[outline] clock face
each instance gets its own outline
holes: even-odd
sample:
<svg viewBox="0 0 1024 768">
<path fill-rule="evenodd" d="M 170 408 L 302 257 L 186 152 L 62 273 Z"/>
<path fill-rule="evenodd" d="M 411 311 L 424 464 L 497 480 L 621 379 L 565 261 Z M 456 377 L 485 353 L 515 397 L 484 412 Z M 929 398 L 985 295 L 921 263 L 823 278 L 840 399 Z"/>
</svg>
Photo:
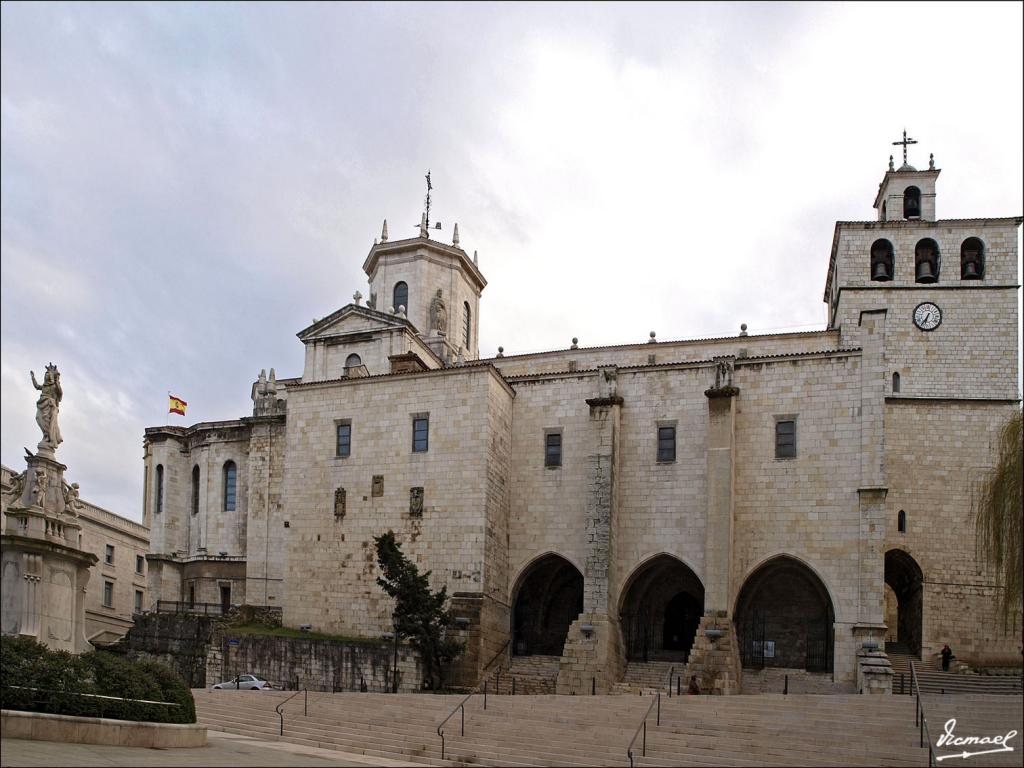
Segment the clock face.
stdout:
<svg viewBox="0 0 1024 768">
<path fill-rule="evenodd" d="M 933 330 L 939 326 L 942 320 L 942 314 L 940 308 L 935 304 L 931 302 L 923 302 L 916 307 L 913 314 L 914 323 L 920 330 L 929 331 Z"/>
</svg>

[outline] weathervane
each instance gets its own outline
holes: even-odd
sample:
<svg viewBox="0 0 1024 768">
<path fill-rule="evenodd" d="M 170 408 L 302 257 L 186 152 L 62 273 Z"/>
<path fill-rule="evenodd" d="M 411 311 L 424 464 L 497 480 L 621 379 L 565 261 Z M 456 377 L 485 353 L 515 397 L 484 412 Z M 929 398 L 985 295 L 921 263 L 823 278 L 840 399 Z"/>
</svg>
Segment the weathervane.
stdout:
<svg viewBox="0 0 1024 768">
<path fill-rule="evenodd" d="M 431 176 L 429 168 L 427 175 L 426 173 L 427 190 L 425 201 L 425 222 L 428 229 L 430 224 L 429 215 L 431 203 L 431 197 L 430 193 L 432 189 Z"/>
<path fill-rule="evenodd" d="M 903 165 L 907 165 L 906 158 L 906 145 L 918 143 L 918 140 L 906 137 L 906 127 L 903 130 L 903 141 L 893 141 L 893 146 L 899 144 L 903 144 Z M 427 174 L 427 182 L 430 183 L 430 174 Z"/>
</svg>

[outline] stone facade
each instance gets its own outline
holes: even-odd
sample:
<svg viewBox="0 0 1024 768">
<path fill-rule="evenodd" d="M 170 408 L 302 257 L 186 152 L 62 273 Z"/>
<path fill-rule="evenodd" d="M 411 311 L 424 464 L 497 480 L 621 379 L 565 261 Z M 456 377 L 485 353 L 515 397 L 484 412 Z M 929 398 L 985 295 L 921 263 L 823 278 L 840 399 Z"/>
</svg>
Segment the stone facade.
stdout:
<svg viewBox="0 0 1024 768">
<path fill-rule="evenodd" d="M 497 661 L 551 638 L 523 621 L 546 621 L 563 633 L 558 691 L 610 690 L 629 660 L 659 658 L 690 662 L 704 689 L 725 693 L 740 690 L 740 666 L 798 666 L 853 684 L 863 672 L 863 648 L 890 636 L 929 654 L 948 641 L 962 658 L 994 662 L 1017 655 L 1016 638 L 1003 634 L 994 611 L 995 581 L 975 559 L 969 484 L 994 461 L 997 427 L 1019 403 L 1016 290 L 1018 218 L 935 221 L 936 170 L 888 172 L 876 202 L 879 221 L 837 222 L 825 291 L 830 320 L 824 331 L 618 345 L 478 359 L 477 335 L 483 274 L 461 249 L 429 238 L 375 242 L 364 264 L 374 305 L 349 304 L 298 333 L 307 353 L 302 377 L 279 380 L 271 409 L 254 385 L 254 416 L 184 428 L 156 427 L 146 430 L 147 509 L 154 508 L 156 468 L 163 472 L 161 514 L 153 514 L 152 593 L 183 600 L 190 561 L 224 566 L 207 583 L 231 586 L 231 601 L 283 606 L 284 624 L 375 639 L 391 629 L 390 602 L 377 586 L 372 537 L 391 529 L 435 587 L 447 586 L 466 650 L 454 678 L 467 685 Z M 961 279 L 960 250 L 968 237 L 984 243 L 983 277 Z M 921 191 L 917 217 L 907 219 L 892 210 L 912 181 Z M 923 301 L 939 305 L 943 321 L 931 330 L 915 326 L 914 313 Z M 223 509 L 225 467 L 231 461 L 238 469 L 237 509 Z M 935 272 L 918 267 L 923 239 L 934 241 Z M 409 303 L 403 315 L 390 306 L 396 283 L 405 282 Z M 445 330 L 439 333 L 432 301 L 440 291 L 448 311 Z M 891 246 L 884 269 L 872 262 L 879 238 Z M 462 343 L 464 306 L 470 307 L 470 345 Z M 226 558 L 237 558 L 245 571 L 228 572 Z M 211 594 L 194 578 L 196 601 Z M 565 596 L 579 582 L 578 602 Z"/>
</svg>

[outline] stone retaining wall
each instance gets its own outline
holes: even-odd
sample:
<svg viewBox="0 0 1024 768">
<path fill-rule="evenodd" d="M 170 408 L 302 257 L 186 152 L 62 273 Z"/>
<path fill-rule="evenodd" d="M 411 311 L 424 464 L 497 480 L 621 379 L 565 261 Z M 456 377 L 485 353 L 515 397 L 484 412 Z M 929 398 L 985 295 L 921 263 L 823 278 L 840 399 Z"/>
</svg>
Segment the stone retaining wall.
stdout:
<svg viewBox="0 0 1024 768">
<path fill-rule="evenodd" d="M 83 717 L 11 710 L 0 710 L 0 731 L 5 739 L 18 739 L 166 749 L 203 747 L 207 744 L 207 728 L 194 724 L 175 724 L 129 721 L 104 718 Z"/>
</svg>

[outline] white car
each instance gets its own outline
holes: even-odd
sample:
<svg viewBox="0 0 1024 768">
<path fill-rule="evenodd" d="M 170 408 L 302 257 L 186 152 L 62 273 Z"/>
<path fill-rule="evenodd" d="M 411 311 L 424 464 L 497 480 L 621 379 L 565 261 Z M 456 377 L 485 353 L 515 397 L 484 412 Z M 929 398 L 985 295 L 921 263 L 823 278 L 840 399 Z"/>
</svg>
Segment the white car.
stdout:
<svg viewBox="0 0 1024 768">
<path fill-rule="evenodd" d="M 211 689 L 252 690 L 271 690 L 275 687 L 268 682 L 252 675 L 245 674 L 237 677 L 230 681 L 223 682 L 213 685 Z"/>
</svg>

